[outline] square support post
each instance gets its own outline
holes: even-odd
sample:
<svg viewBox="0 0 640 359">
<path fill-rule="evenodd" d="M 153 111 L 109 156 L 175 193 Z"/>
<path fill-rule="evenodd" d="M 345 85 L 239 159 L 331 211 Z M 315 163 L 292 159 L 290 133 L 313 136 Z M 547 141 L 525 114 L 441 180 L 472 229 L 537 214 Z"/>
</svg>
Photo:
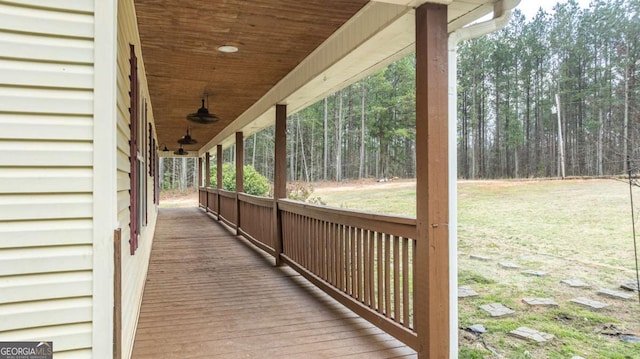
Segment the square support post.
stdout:
<svg viewBox="0 0 640 359">
<path fill-rule="evenodd" d="M 217 220 L 220 220 L 220 211 L 221 207 L 220 202 L 220 192 L 219 192 L 222 188 L 222 179 L 223 181 L 222 171 L 223 164 L 222 157 L 222 145 L 216 145 L 216 159 L 217 163 L 216 176 L 217 180 L 216 187 L 217 188 L 216 195 L 216 214 Z"/>
<path fill-rule="evenodd" d="M 448 60 L 447 5 L 426 3 L 416 9 L 416 136 L 417 217 L 416 274 L 414 279 L 415 311 L 415 326 L 419 343 L 418 358 L 450 358 L 449 286 L 448 167 Z"/>
<path fill-rule="evenodd" d="M 286 105 L 276 104 L 276 111 L 275 138 L 275 147 L 274 192 L 274 235 L 275 251 L 276 253 L 275 258 L 277 266 L 282 264 L 280 256 L 283 252 L 282 224 L 280 212 L 278 208 L 278 200 L 286 197 L 286 124 L 287 110 Z"/>
<path fill-rule="evenodd" d="M 198 189 L 203 186 L 203 171 L 202 164 L 203 166 L 203 161 L 202 157 L 198 157 Z"/>
<path fill-rule="evenodd" d="M 208 151 L 205 155 L 205 172 L 204 172 L 206 177 L 205 178 L 205 187 L 207 187 L 207 188 L 211 186 L 210 179 L 211 174 L 210 171 L 210 157 L 211 157 L 209 152 Z"/>
<path fill-rule="evenodd" d="M 210 180 L 211 173 L 210 172 L 210 153 L 206 151 L 205 156 L 205 169 L 204 173 L 205 177 L 205 211 L 208 212 L 209 210 L 209 198 L 207 190 L 211 185 Z"/>
<path fill-rule="evenodd" d="M 243 181 L 244 150 L 243 132 L 236 132 L 236 140 L 235 144 L 236 148 L 236 200 L 236 235 L 240 234 L 241 221 L 240 214 L 240 205 L 239 201 L 238 194 L 244 192 Z"/>
</svg>

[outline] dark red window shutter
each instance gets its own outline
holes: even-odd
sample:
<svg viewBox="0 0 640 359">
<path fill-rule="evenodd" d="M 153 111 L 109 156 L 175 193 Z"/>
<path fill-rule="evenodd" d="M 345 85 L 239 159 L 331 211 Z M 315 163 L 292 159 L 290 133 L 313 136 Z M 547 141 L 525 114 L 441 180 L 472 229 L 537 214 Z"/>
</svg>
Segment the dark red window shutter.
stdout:
<svg viewBox="0 0 640 359">
<path fill-rule="evenodd" d="M 133 255 L 138 247 L 138 206 L 139 166 L 137 157 L 138 147 L 137 141 L 138 137 L 139 107 L 139 96 L 137 66 L 137 58 L 135 54 L 135 50 L 134 45 L 130 45 L 130 137 L 130 254 Z"/>
</svg>

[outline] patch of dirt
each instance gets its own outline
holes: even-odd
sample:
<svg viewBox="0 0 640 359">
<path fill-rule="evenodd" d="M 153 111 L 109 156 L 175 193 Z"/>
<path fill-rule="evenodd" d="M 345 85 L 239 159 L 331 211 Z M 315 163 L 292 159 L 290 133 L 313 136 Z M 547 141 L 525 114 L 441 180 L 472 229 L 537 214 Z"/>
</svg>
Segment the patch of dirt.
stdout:
<svg viewBox="0 0 640 359">
<path fill-rule="evenodd" d="M 160 198 L 160 207 L 198 207 L 198 192 L 194 191 L 184 194 L 177 191 L 162 191 Z"/>
<path fill-rule="evenodd" d="M 314 193 L 319 194 L 323 193 L 324 191 L 339 192 L 344 192 L 360 190 L 377 189 L 390 189 L 415 187 L 416 183 L 416 179 L 394 179 L 396 178 L 385 181 L 381 181 L 374 179 L 366 179 L 340 182 L 330 181 L 314 182 L 312 185 L 314 189 Z"/>
</svg>

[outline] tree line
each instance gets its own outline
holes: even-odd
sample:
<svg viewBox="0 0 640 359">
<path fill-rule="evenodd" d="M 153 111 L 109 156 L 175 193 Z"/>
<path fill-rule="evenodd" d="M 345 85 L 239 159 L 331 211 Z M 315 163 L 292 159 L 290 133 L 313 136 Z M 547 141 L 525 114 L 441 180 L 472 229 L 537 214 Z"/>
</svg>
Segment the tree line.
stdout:
<svg viewBox="0 0 640 359">
<path fill-rule="evenodd" d="M 626 157 L 637 158 L 640 141 L 639 110 L 640 85 L 637 80 L 640 66 L 640 0 L 594 0 L 589 8 L 582 10 L 574 0 L 554 6 L 552 14 L 541 10 L 529 21 L 516 9 L 510 24 L 501 31 L 461 43 L 458 49 L 458 173 L 461 178 L 508 178 L 561 176 L 565 170 L 567 176 L 615 175 L 627 171 Z M 366 178 L 415 177 L 415 55 L 410 55 L 287 118 L 288 180 L 335 180 Z M 273 128 L 269 128 L 245 140 L 246 161 L 270 179 L 273 175 Z"/>
<path fill-rule="evenodd" d="M 459 175 L 465 178 L 485 178 L 561 176 L 566 168 L 566 175 L 585 176 L 618 174 L 627 170 L 626 157 L 637 158 L 640 131 L 638 101 L 640 90 L 637 79 L 640 62 L 640 1 L 594 0 L 589 9 L 581 9 L 575 0 L 556 5 L 552 15 L 540 10 L 532 20 L 528 21 L 516 10 L 509 26 L 494 34 L 462 43 L 459 50 L 458 83 L 458 131 Z"/>
</svg>

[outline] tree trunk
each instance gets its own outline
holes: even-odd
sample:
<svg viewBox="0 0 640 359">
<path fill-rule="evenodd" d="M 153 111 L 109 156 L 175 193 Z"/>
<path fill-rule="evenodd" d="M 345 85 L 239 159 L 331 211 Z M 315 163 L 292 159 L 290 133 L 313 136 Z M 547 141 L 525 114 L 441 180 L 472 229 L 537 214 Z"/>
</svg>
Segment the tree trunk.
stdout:
<svg viewBox="0 0 640 359">
<path fill-rule="evenodd" d="M 565 163 L 564 148 L 562 131 L 561 110 L 561 106 L 559 94 L 556 94 L 555 99 L 556 99 L 557 111 L 558 133 L 558 156 L 559 154 L 558 163 L 558 176 L 564 179 L 565 177 Z"/>
<path fill-rule="evenodd" d="M 300 117 L 299 112 L 297 115 L 296 113 L 297 127 L 297 132 L 300 145 L 300 154 L 302 158 L 302 161 L 305 178 L 305 181 L 308 182 L 310 181 L 309 176 L 309 174 L 306 161 L 306 156 L 304 148 L 304 139 L 300 131 Z"/>
<path fill-rule="evenodd" d="M 184 194 L 186 193 L 187 187 L 187 159 L 186 157 L 182 157 L 182 162 L 180 178 L 180 192 Z"/>
<path fill-rule="evenodd" d="M 339 182 L 342 180 L 342 173 L 341 169 L 342 165 L 341 163 L 342 149 L 342 127 L 343 105 L 342 90 L 337 93 L 339 100 L 338 116 L 336 126 L 336 154 L 335 173 L 336 181 Z"/>
<path fill-rule="evenodd" d="M 597 170 L 599 176 L 603 176 L 604 172 L 603 159 L 603 139 L 604 135 L 603 120 L 603 112 L 600 106 L 599 113 L 599 123 L 598 132 L 597 155 Z"/>
<path fill-rule="evenodd" d="M 323 174 L 323 178 L 326 182 L 327 178 L 328 160 L 328 103 L 328 99 L 326 96 L 324 99 L 324 149 L 323 147 L 324 152 L 323 161 L 324 159 Z"/>
<path fill-rule="evenodd" d="M 361 91 L 362 91 L 361 96 L 361 115 L 360 142 L 359 165 L 358 177 L 359 179 L 363 178 L 363 173 L 365 158 L 365 115 L 366 111 L 365 107 L 365 103 L 366 89 L 365 84 L 363 81 Z"/>
</svg>

